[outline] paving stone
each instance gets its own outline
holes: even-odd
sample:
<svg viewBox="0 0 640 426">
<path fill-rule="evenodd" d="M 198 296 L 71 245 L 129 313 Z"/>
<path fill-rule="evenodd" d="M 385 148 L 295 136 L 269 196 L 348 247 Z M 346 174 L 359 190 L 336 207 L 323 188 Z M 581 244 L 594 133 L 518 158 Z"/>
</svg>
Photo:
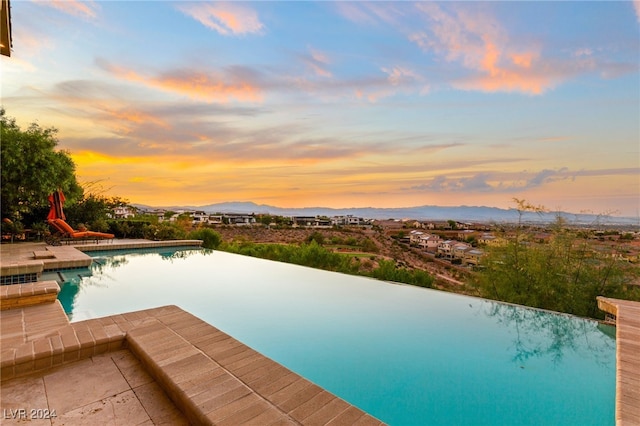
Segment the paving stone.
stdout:
<svg viewBox="0 0 640 426">
<path fill-rule="evenodd" d="M 138 425 L 151 419 L 133 391 L 130 389 L 120 393 L 63 413 L 54 418 L 52 422 L 52 426 L 62 425 L 69 426 L 76 425 L 80 426 L 91 425 Z"/>
<path fill-rule="evenodd" d="M 154 425 L 183 426 L 190 425 L 184 414 L 178 410 L 160 386 L 155 382 L 151 382 L 134 388 L 133 390 L 144 407 L 152 421 Z"/>
<path fill-rule="evenodd" d="M 110 396 L 115 395 L 130 389 L 128 384 L 111 359 L 104 357 L 100 357 L 93 359 L 88 359 L 77 362 L 73 369 L 65 369 L 43 376 L 51 409 L 56 409 L 59 414 L 64 413 L 75 407 L 79 407 L 102 400 Z"/>
<path fill-rule="evenodd" d="M 113 361 L 131 388 L 135 389 L 140 386 L 154 382 L 153 378 L 148 373 L 134 356 L 127 350 L 122 350 L 110 353 L 103 355 L 104 356 L 109 356 Z"/>
<path fill-rule="evenodd" d="M 47 408 L 47 401 L 44 382 L 42 376 L 29 376 L 14 379 L 10 381 L 2 383 L 2 397 L 0 400 L 0 407 L 3 413 L 9 410 L 28 409 L 43 409 Z"/>
</svg>

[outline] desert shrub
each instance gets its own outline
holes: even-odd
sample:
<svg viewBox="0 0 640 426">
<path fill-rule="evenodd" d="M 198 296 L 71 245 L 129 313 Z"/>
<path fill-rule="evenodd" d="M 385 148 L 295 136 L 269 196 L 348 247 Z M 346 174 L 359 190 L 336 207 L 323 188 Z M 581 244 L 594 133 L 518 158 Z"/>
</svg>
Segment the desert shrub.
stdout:
<svg viewBox="0 0 640 426">
<path fill-rule="evenodd" d="M 378 267 L 371 273 L 371 277 L 381 280 L 397 282 L 425 287 L 431 287 L 433 283 L 433 277 L 425 271 L 419 270 L 411 270 L 396 266 L 396 262 L 392 260 L 381 260 L 378 265 Z"/>
<path fill-rule="evenodd" d="M 155 240 L 167 240 L 184 239 L 186 236 L 186 231 L 181 227 L 173 223 L 161 222 L 163 223 L 149 225 L 145 230 L 144 238 Z"/>
<path fill-rule="evenodd" d="M 322 246 L 325 242 L 325 238 L 323 234 L 317 231 L 314 232 L 308 236 L 306 240 L 307 243 L 311 243 L 313 241 Z"/>
<path fill-rule="evenodd" d="M 214 249 L 218 248 L 222 241 L 221 235 L 217 232 L 209 228 L 202 228 L 190 232 L 186 237 L 190 239 L 202 240 L 203 242 L 202 246 L 205 248 Z"/>
</svg>

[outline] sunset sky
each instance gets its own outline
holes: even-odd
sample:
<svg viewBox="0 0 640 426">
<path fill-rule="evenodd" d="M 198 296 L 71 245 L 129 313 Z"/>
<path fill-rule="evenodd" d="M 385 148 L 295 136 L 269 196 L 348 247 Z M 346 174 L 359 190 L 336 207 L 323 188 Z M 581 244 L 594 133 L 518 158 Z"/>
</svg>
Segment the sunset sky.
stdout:
<svg viewBox="0 0 640 426">
<path fill-rule="evenodd" d="M 604 212 L 636 217 L 640 208 L 640 1 L 498 2 L 329 2 L 35 1 L 12 0 L 13 56 L 1 58 L 2 107 L 24 127 L 33 121 L 59 129 L 60 147 L 72 153 L 80 182 L 100 181 L 103 188 L 134 203 L 162 206 L 179 204 L 198 205 L 229 201 L 250 201 L 282 207 L 404 207 L 424 205 L 465 205 L 511 207 L 514 196 L 554 210 Z"/>
</svg>

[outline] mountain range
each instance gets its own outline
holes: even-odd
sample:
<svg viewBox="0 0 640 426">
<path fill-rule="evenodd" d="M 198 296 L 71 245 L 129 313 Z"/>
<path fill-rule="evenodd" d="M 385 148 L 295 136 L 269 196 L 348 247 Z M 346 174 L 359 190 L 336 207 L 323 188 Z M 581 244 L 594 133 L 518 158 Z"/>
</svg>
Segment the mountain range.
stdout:
<svg viewBox="0 0 640 426">
<path fill-rule="evenodd" d="M 442 220 L 452 220 L 469 222 L 500 223 L 518 222 L 519 212 L 515 209 L 503 209 L 494 207 L 478 206 L 459 206 L 449 207 L 428 205 L 402 208 L 376 208 L 372 207 L 358 208 L 332 208 L 322 207 L 284 208 L 250 202 L 226 202 L 199 206 L 173 206 L 153 207 L 134 203 L 135 207 L 146 209 L 162 208 L 168 210 L 193 210 L 204 211 L 210 214 L 218 213 L 267 214 L 282 216 L 333 216 L 350 215 L 370 219 L 408 219 L 441 221 Z M 607 216 L 588 214 L 576 214 L 564 212 L 548 212 L 542 213 L 524 212 L 522 220 L 528 222 L 547 223 L 555 221 L 559 214 L 571 224 L 611 224 L 638 225 L 638 218 Z"/>
</svg>

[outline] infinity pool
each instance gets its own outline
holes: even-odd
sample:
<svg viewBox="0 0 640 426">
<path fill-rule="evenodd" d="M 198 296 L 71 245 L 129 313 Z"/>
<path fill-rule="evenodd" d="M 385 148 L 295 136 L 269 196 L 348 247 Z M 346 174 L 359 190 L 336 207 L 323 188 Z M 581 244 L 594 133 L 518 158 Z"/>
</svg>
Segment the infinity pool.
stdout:
<svg viewBox="0 0 640 426">
<path fill-rule="evenodd" d="M 94 252 L 94 262 L 89 271 L 71 270 L 61 272 L 64 283 L 59 297 L 72 321 L 166 305 L 175 304 L 391 425 L 613 425 L 615 400 L 615 343 L 612 330 L 594 321 L 421 288 L 390 283 L 214 251 L 159 249 L 134 253 Z"/>
</svg>

